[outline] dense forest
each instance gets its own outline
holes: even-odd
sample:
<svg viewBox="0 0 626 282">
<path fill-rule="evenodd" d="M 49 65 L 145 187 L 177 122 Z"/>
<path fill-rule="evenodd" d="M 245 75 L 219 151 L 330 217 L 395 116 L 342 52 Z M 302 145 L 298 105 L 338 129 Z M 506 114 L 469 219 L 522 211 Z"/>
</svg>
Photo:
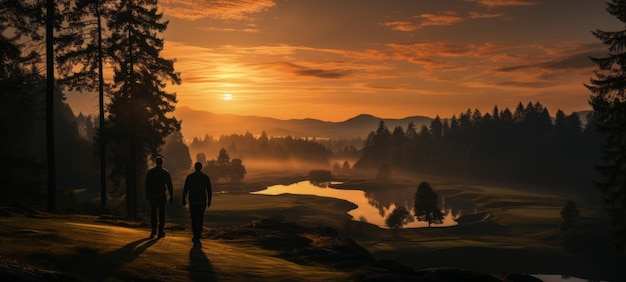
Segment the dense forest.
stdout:
<svg viewBox="0 0 626 282">
<path fill-rule="evenodd" d="M 315 165 L 321 167 L 330 167 L 329 159 L 332 157 L 332 151 L 325 146 L 315 141 L 315 139 L 287 137 L 269 137 L 264 131 L 258 138 L 249 133 L 241 134 L 222 135 L 217 139 L 207 135 L 203 138 L 193 138 L 189 145 L 189 149 L 194 156 L 200 153 L 210 156 L 217 156 L 219 152 L 223 147 L 231 155 L 241 159 L 245 162 L 254 160 L 277 161 L 285 162 L 286 167 L 291 162 Z"/>
<path fill-rule="evenodd" d="M 127 216 L 136 217 L 140 178 L 148 165 L 148 159 L 157 157 L 166 137 L 180 129 L 180 122 L 168 114 L 175 110 L 176 94 L 165 91 L 165 83 L 180 84 L 180 74 L 174 70 L 174 60 L 163 58 L 160 53 L 164 42 L 160 35 L 167 28 L 168 22 L 163 20 L 155 1 L 11 1 L 1 0 L 0 8 L 0 98 L 3 102 L 0 117 L 5 138 L 0 155 L 3 177 L 14 190 L 2 190 L 2 202 L 21 201 L 43 207 L 42 199 L 46 199 L 47 210 L 51 212 L 61 211 L 66 192 L 78 188 L 92 188 L 99 179 L 101 207 L 107 207 L 108 193 L 124 190 Z M 80 139 L 74 115 L 64 101 L 63 91 L 98 92 L 99 110 L 98 131 L 87 134 L 94 140 Z M 104 82 L 104 68 L 113 78 Z"/>
<path fill-rule="evenodd" d="M 365 142 L 361 158 L 355 165 L 355 169 L 377 169 L 384 164 L 390 164 L 394 169 L 417 173 L 470 178 L 494 181 L 512 181 L 518 183 L 548 185 L 561 188 L 576 188 L 593 189 L 594 166 L 600 163 L 600 145 L 602 140 L 591 122 L 583 122 L 577 113 L 567 115 L 559 109 L 553 119 L 548 109 L 539 102 L 529 103 L 525 106 L 520 102 L 514 111 L 508 109 L 500 110 L 496 105 L 492 112 L 483 114 L 477 109 L 467 111 L 449 119 L 434 118 L 429 127 L 425 125 L 418 129 L 411 124 L 405 129 L 397 126 L 391 132 L 381 120 L 377 130 L 371 132 Z"/>
</svg>

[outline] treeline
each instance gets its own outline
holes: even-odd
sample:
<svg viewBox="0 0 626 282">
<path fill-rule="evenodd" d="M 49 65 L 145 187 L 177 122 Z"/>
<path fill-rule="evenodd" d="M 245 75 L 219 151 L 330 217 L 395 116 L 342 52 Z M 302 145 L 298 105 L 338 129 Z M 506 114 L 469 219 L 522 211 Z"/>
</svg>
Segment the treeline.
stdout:
<svg viewBox="0 0 626 282">
<path fill-rule="evenodd" d="M 180 121 L 170 115 L 175 111 L 176 95 L 165 90 L 167 83 L 180 84 L 180 73 L 175 71 L 173 59 L 162 58 L 161 54 L 164 44 L 161 34 L 167 29 L 168 22 L 164 20 L 156 1 L 20 1 L 0 0 L 0 92 L 3 145 L 0 155 L 3 178 L 16 189 L 2 192 L 2 201 L 9 201 L 5 195 L 24 194 L 20 187 L 27 186 L 31 200 L 45 195 L 48 211 L 57 212 L 57 199 L 67 190 L 82 186 L 84 178 L 99 180 L 101 207 L 106 207 L 109 194 L 121 189 L 125 192 L 126 212 L 129 217 L 137 217 L 138 197 L 143 175 L 148 165 L 148 159 L 153 159 L 159 154 L 166 137 L 180 129 Z M 95 136 L 91 143 L 98 145 L 96 159 L 92 154 L 94 150 L 87 140 L 77 139 L 76 123 L 68 127 L 57 126 L 58 119 L 70 116 L 67 110 L 57 106 L 61 91 L 98 92 L 98 130 L 85 135 Z M 46 132 L 44 136 L 36 136 L 30 129 L 37 132 Z M 96 176 L 91 173 L 93 166 L 99 170 Z M 104 73 L 108 71 L 111 76 L 105 81 Z M 45 163 L 39 162 L 45 153 Z"/>
<path fill-rule="evenodd" d="M 572 185 L 588 187 L 592 185 L 594 174 L 594 165 L 599 163 L 601 139 L 590 120 L 584 124 L 576 112 L 568 115 L 559 109 L 553 119 L 547 108 L 540 103 L 529 103 L 525 106 L 520 102 L 513 112 L 508 109 L 500 110 L 496 105 L 490 113 L 482 114 L 478 109 L 470 110 L 448 119 L 442 119 L 437 116 L 429 125 L 416 129 L 411 122 L 405 130 L 399 126 L 390 131 L 382 120 L 376 130 L 371 132 L 365 142 L 361 157 L 354 167 L 356 169 L 378 169 L 385 164 L 390 164 L 394 170 L 406 170 L 411 172 L 502 181 L 512 181 L 533 184 L 555 185 L 563 187 Z"/>
<path fill-rule="evenodd" d="M 0 114 L 3 136 L 0 140 L 0 170 L 7 189 L 0 189 L 0 203 L 7 204 L 14 202 L 24 203 L 43 209 L 45 205 L 46 167 L 46 131 L 44 115 L 45 101 L 39 98 L 42 94 L 37 86 L 32 86 L 31 90 L 20 95 L 10 92 L 0 91 L 0 99 L 3 105 Z M 54 137 L 57 169 L 56 182 L 58 189 L 58 211 L 64 211 L 72 202 L 70 191 L 74 189 L 85 188 L 98 188 L 98 177 L 96 149 L 91 140 L 86 138 L 85 134 L 92 134 L 96 130 L 91 126 L 88 133 L 84 129 L 79 131 L 78 124 L 87 124 L 85 116 L 79 115 L 78 121 L 69 105 L 65 102 L 65 98 L 62 92 L 56 91 L 54 97 Z M 43 83 L 42 79 L 35 77 L 30 83 Z M 0 85 L 6 85 L 10 82 L 0 80 Z"/>
<path fill-rule="evenodd" d="M 195 155 L 202 152 L 208 156 L 216 156 L 221 148 L 225 148 L 229 154 L 246 161 L 251 159 L 258 160 L 293 161 L 329 166 L 329 159 L 333 153 L 328 148 L 312 139 L 304 138 L 295 138 L 290 136 L 284 137 L 270 137 L 263 131 L 261 135 L 257 138 L 250 133 L 242 134 L 223 135 L 216 139 L 207 135 L 203 138 L 194 137 L 189 146 L 190 151 Z"/>
</svg>

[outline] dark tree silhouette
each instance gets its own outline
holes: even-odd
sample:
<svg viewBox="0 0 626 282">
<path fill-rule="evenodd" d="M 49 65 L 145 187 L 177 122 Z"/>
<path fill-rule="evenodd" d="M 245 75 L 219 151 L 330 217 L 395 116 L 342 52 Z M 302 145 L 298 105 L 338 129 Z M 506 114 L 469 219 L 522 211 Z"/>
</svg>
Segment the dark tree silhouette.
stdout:
<svg viewBox="0 0 626 282">
<path fill-rule="evenodd" d="M 209 155 L 214 154 L 220 154 L 215 148 L 226 148 L 229 153 L 236 155 L 247 160 L 251 159 L 268 160 L 291 160 L 324 165 L 330 165 L 329 158 L 332 152 L 323 145 L 314 140 L 309 140 L 301 138 L 285 137 L 276 137 L 270 138 L 263 134 L 257 139 L 250 132 L 242 135 L 238 134 L 227 135 L 223 135 L 216 139 L 210 136 L 206 136 L 202 138 L 194 138 L 189 146 L 192 152 L 203 152 Z"/>
<path fill-rule="evenodd" d="M 168 22 L 162 20 L 163 14 L 157 12 L 157 0 L 152 0 L 119 1 L 114 8 L 116 11 L 108 23 L 111 34 L 107 44 L 114 71 L 114 77 L 110 92 L 110 103 L 107 108 L 110 125 L 107 129 L 113 165 L 111 176 L 119 185 L 121 179 L 125 179 L 126 189 L 127 213 L 129 217 L 136 217 L 137 205 L 137 178 L 141 171 L 146 169 L 148 156 L 155 158 L 158 154 L 166 136 L 180 129 L 180 122 L 174 117 L 168 116 L 175 110 L 176 97 L 175 93 L 169 93 L 164 90 L 167 81 L 177 85 L 181 82 L 179 73 L 174 72 L 174 61 L 162 58 L 160 54 L 163 48 L 164 41 L 157 36 L 167 28 Z"/>
<path fill-rule="evenodd" d="M 352 170 L 348 161 L 346 159 L 343 164 L 341 169 L 344 173 L 348 173 L 352 171 Z"/>
<path fill-rule="evenodd" d="M 59 72 L 61 76 L 58 80 L 58 84 L 71 90 L 88 91 L 98 90 L 99 104 L 99 115 L 98 138 L 94 140 L 99 146 L 101 206 L 105 207 L 107 203 L 106 156 L 106 134 L 104 104 L 104 78 L 103 63 L 107 54 L 104 49 L 103 28 L 104 30 L 103 17 L 105 21 L 111 16 L 111 12 L 106 8 L 111 6 L 110 0 L 79 0 L 75 1 L 64 1 L 65 6 L 65 20 L 67 25 L 57 40 L 58 50 L 57 60 L 59 65 Z"/>
<path fill-rule="evenodd" d="M 564 204 L 564 205 L 561 211 L 560 212 L 561 217 L 563 220 L 563 222 L 561 226 L 561 231 L 566 231 L 571 229 L 574 228 L 578 220 L 579 214 L 579 210 L 576 205 L 574 201 L 570 200 Z"/>
<path fill-rule="evenodd" d="M 230 176 L 231 181 L 235 182 L 239 182 L 243 180 L 247 172 L 245 167 L 241 159 L 236 158 L 231 161 L 229 174 Z"/>
<path fill-rule="evenodd" d="M 24 42 L 37 42 L 43 38 L 36 32 L 41 26 L 31 12 L 34 7 L 23 1 L 0 0 L 0 102 L 0 128 L 2 128 L 3 136 L 0 140 L 0 165 L 6 189 L 0 189 L 0 197 L 3 202 L 13 200 L 20 194 L 29 194 L 42 201 L 43 196 L 40 190 L 45 179 L 40 176 L 44 172 L 42 167 L 33 160 L 30 145 L 30 132 L 37 117 L 37 104 L 42 93 L 36 84 L 41 83 L 43 78 L 32 68 L 27 67 L 39 62 L 39 56 L 34 52 L 28 52 L 30 46 L 26 46 Z"/>
<path fill-rule="evenodd" d="M 406 225 L 409 223 L 414 221 L 413 215 L 411 215 L 410 211 L 404 207 L 399 207 L 395 209 L 394 209 L 385 220 L 385 225 L 387 226 L 391 229 L 401 229 Z"/>
<path fill-rule="evenodd" d="M 557 113 L 557 124 L 553 125 L 548 109 L 538 102 L 528 102 L 525 107 L 520 101 L 514 113 L 507 108 L 501 109 L 495 106 L 491 112 L 483 114 L 478 110 L 468 110 L 443 121 L 434 118 L 429 126 L 424 125 L 417 132 L 411 122 L 402 137 L 402 127 L 396 127 L 391 135 L 391 142 L 378 142 L 376 137 L 379 130 L 371 132 L 364 144 L 361 157 L 354 166 L 355 171 L 378 168 L 382 162 L 388 162 L 396 170 L 430 174 L 443 176 L 486 177 L 490 180 L 509 181 L 517 183 L 538 184 L 556 189 L 580 189 L 594 178 L 594 171 L 590 163 L 599 158 L 599 153 L 595 150 L 589 150 L 598 144 L 597 134 L 592 123 L 583 124 L 576 112 L 566 116 L 562 111 Z M 384 152 L 377 156 L 376 152 Z"/>
<path fill-rule="evenodd" d="M 208 161 L 206 166 L 203 169 L 209 176 L 217 182 L 221 180 L 228 182 L 238 182 L 242 181 L 246 173 L 246 170 L 241 159 L 236 158 L 231 161 L 228 153 L 226 149 L 222 148 L 219 153 L 217 160 L 212 160 Z"/>
<path fill-rule="evenodd" d="M 167 162 L 167 169 L 173 176 L 179 174 L 187 172 L 192 166 L 192 162 L 188 147 L 184 144 L 183 139 L 182 133 L 180 131 L 176 131 L 165 139 L 166 140 L 161 153 Z"/>
<path fill-rule="evenodd" d="M 353 166 L 360 168 L 372 168 L 374 169 L 384 162 L 388 161 L 392 143 L 392 135 L 382 120 L 381 120 L 376 131 L 370 132 L 365 142 L 361 159 Z"/>
<path fill-rule="evenodd" d="M 321 187 L 327 187 L 329 182 L 332 180 L 332 175 L 331 171 L 325 170 L 312 170 L 308 172 L 309 181 L 310 183 L 316 186 Z"/>
<path fill-rule="evenodd" d="M 48 179 L 47 199 L 48 198 L 47 210 L 50 212 L 56 212 L 56 161 L 54 135 L 54 96 L 55 92 L 54 71 L 54 27 L 56 6 L 53 0 L 46 0 L 46 22 L 45 26 L 46 40 L 46 120 L 47 159 Z"/>
<path fill-rule="evenodd" d="M 597 168 L 604 178 L 596 184 L 604 194 L 604 202 L 610 217 L 610 231 L 616 245 L 621 251 L 626 252 L 626 93 L 623 88 L 626 83 L 626 63 L 623 59 L 626 55 L 626 30 L 616 31 L 604 31 L 599 29 L 592 32 L 602 43 L 608 47 L 608 56 L 599 58 L 592 58 L 593 62 L 598 65 L 598 70 L 594 72 L 596 77 L 590 79 L 590 84 L 585 86 L 592 92 L 590 103 L 593 109 L 593 119 L 599 131 L 604 135 L 605 139 L 602 148 L 603 159 L 604 163 Z M 626 25 L 626 0 L 612 0 L 607 3 L 607 11 Z"/>
<path fill-rule="evenodd" d="M 416 194 L 415 192 L 414 209 L 414 215 L 418 221 L 427 221 L 429 228 L 433 224 L 439 224 L 443 223 L 444 213 L 439 209 L 438 204 L 438 196 L 427 182 L 422 182 L 418 187 Z"/>
<path fill-rule="evenodd" d="M 217 158 L 217 164 L 220 165 L 228 165 L 230 162 L 230 157 L 226 149 L 224 148 L 222 148 L 219 153 L 218 157 Z"/>
</svg>

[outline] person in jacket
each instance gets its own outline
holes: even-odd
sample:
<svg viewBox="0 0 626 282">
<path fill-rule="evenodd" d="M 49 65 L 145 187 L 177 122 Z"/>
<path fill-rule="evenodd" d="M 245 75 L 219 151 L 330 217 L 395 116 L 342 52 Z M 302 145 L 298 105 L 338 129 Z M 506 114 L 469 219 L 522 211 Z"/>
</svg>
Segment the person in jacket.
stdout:
<svg viewBox="0 0 626 282">
<path fill-rule="evenodd" d="M 157 234 L 157 209 L 158 211 L 158 237 L 160 238 L 165 237 L 164 226 L 165 221 L 166 189 L 169 193 L 170 197 L 170 203 L 173 203 L 173 186 L 170 174 L 167 170 L 163 168 L 163 158 L 158 156 L 155 160 L 156 166 L 147 172 L 145 186 L 146 198 L 149 200 L 151 209 L 151 227 L 152 229 L 150 237 L 152 240 Z"/>
<path fill-rule="evenodd" d="M 183 193 L 183 200 L 182 204 L 185 206 L 187 204 L 186 200 L 188 194 L 190 212 L 192 225 L 193 237 L 192 241 L 195 243 L 199 243 L 200 241 L 204 218 L 204 215 L 206 208 L 211 206 L 212 192 L 210 177 L 202 172 L 202 165 L 199 161 L 194 164 L 195 171 L 187 176 L 184 186 Z"/>
</svg>

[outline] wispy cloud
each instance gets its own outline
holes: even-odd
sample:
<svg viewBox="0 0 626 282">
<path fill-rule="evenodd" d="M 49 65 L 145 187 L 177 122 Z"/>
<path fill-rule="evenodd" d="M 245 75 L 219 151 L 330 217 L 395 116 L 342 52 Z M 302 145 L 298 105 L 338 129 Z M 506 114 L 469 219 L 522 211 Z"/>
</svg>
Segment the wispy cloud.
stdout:
<svg viewBox="0 0 626 282">
<path fill-rule="evenodd" d="M 470 12 L 469 14 L 469 18 L 472 19 L 476 19 L 493 18 L 497 18 L 502 17 L 505 15 L 502 13 L 484 13 L 474 12 Z"/>
<path fill-rule="evenodd" d="M 453 24 L 464 20 L 457 12 L 451 11 L 448 11 L 437 14 L 423 14 L 413 17 L 418 20 L 416 22 L 408 21 L 397 21 L 385 22 L 381 24 L 391 27 L 393 30 L 404 31 L 414 31 L 422 28 L 428 26 L 448 26 Z"/>
<path fill-rule="evenodd" d="M 275 63 L 268 63 L 249 65 L 259 69 L 272 69 L 290 73 L 297 76 L 313 77 L 317 78 L 330 79 L 335 79 L 342 78 L 347 76 L 354 71 L 347 69 L 324 68 L 320 66 L 316 67 L 310 67 L 288 62 L 277 62 Z"/>
<path fill-rule="evenodd" d="M 521 0 L 465 0 L 468 2 L 475 2 L 481 5 L 489 7 L 511 6 L 528 6 L 538 4 L 536 3 L 531 1 Z"/>
<path fill-rule="evenodd" d="M 247 20 L 251 19 L 251 15 L 257 13 L 265 11 L 277 5 L 274 0 L 161 0 L 159 3 L 167 15 L 179 18 L 191 20 L 195 20 L 203 18 L 212 18 L 224 20 Z"/>
<path fill-rule="evenodd" d="M 588 44 L 584 45 L 571 45 L 536 48 L 538 50 L 542 50 L 543 54 L 540 59 L 537 59 L 533 61 L 526 61 L 526 63 L 518 62 L 519 63 L 500 67 L 493 70 L 496 72 L 508 72 L 538 70 L 543 70 L 549 72 L 564 71 L 568 71 L 584 69 L 584 70 L 595 67 L 589 57 L 603 54 L 603 47 L 599 44 Z"/>
<path fill-rule="evenodd" d="M 258 33 L 261 31 L 253 26 L 250 26 L 246 28 L 228 28 L 208 27 L 203 27 L 198 29 L 201 30 L 214 31 L 227 32 L 234 32 L 253 33 Z"/>
<path fill-rule="evenodd" d="M 435 14 L 423 14 L 415 16 L 411 20 L 399 21 L 391 21 L 380 23 L 383 25 L 389 27 L 393 30 L 410 32 L 431 26 L 449 26 L 466 21 L 471 20 L 494 18 L 503 18 L 506 14 L 500 13 L 469 12 L 462 14 L 455 11 L 447 11 Z"/>
</svg>

